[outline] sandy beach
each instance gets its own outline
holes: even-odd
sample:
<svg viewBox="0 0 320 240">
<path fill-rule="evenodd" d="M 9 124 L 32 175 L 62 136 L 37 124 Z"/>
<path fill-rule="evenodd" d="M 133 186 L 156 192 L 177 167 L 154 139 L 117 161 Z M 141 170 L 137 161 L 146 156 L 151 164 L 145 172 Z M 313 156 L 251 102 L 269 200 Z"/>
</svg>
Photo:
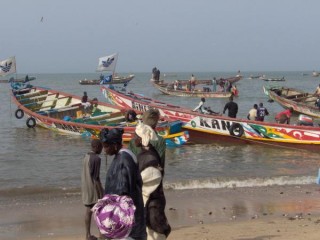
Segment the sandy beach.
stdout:
<svg viewBox="0 0 320 240">
<path fill-rule="evenodd" d="M 257 240 L 270 239 L 319 239 L 320 209 L 319 199 L 320 195 L 319 186 L 315 185 L 261 187 L 256 188 L 212 189 L 190 190 L 166 190 L 167 204 L 167 215 L 173 230 L 168 239 L 233 239 L 246 240 L 253 239 Z M 76 190 L 72 192 L 64 193 L 40 194 L 29 196 L 20 196 L 16 194 L 1 199 L 0 214 L 0 239 L 6 240 L 21 239 L 48 239 L 63 240 L 84 239 L 84 209 L 80 200 L 80 193 Z M 93 226 L 92 231 L 96 235 L 98 230 Z"/>
</svg>

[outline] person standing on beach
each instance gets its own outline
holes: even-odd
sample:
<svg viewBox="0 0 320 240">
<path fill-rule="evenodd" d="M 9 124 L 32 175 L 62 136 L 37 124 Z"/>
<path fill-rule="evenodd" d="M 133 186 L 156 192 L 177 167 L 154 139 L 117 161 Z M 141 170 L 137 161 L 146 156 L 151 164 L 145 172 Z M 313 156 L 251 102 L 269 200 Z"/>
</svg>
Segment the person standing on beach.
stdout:
<svg viewBox="0 0 320 240">
<path fill-rule="evenodd" d="M 262 122 L 264 121 L 264 117 L 268 115 L 269 115 L 269 113 L 267 109 L 267 107 L 266 109 L 263 105 L 263 103 L 259 103 L 259 106 L 257 110 L 257 116 L 256 120 L 258 121 L 262 121 Z"/>
<path fill-rule="evenodd" d="M 160 119 L 160 113 L 158 109 L 150 109 L 143 113 L 142 120 L 143 123 L 149 126 L 154 130 L 157 135 L 157 139 L 155 140 L 150 140 L 150 142 L 157 151 L 160 157 L 161 161 L 161 167 L 163 167 L 164 169 L 165 163 L 166 143 L 164 138 L 157 133 L 156 131 L 156 127 Z M 141 152 L 141 148 L 136 146 L 134 139 L 132 139 L 129 143 L 128 147 L 136 156 Z"/>
<path fill-rule="evenodd" d="M 97 139 L 93 139 L 91 142 L 91 151 L 85 155 L 82 164 L 82 171 L 81 180 L 82 184 L 81 187 L 82 197 L 82 201 L 86 208 L 85 214 L 85 218 L 86 240 L 93 240 L 97 238 L 91 235 L 91 222 L 92 214 L 91 209 L 98 200 L 98 199 L 102 198 L 103 194 L 103 190 L 102 185 L 100 179 L 100 173 L 101 159 L 99 155 L 102 151 L 102 145 L 101 141 Z"/>
<path fill-rule="evenodd" d="M 161 160 L 157 151 L 150 142 L 151 140 L 156 141 L 157 139 L 157 135 L 151 127 L 143 123 L 139 123 L 136 128 L 135 132 L 136 134 L 134 139 L 136 147 L 140 148 L 141 152 L 137 155 L 139 169 L 143 183 L 142 190 L 143 198 L 146 214 L 147 240 L 163 240 L 167 238 L 171 231 L 171 227 L 168 222 L 165 212 L 166 201 L 163 189 L 163 185 L 164 169 L 161 165 Z"/>
<path fill-rule="evenodd" d="M 236 116 L 238 112 L 238 104 L 234 102 L 233 103 L 233 99 L 232 95 L 229 99 L 229 102 L 225 104 L 223 112 L 224 115 L 225 113 L 225 111 L 228 110 L 228 117 L 232 118 L 236 118 Z"/>
<path fill-rule="evenodd" d="M 134 224 L 128 238 L 125 239 L 146 240 L 146 230 L 145 215 L 142 194 L 142 179 L 138 168 L 136 156 L 128 149 L 123 149 L 122 142 L 123 129 L 115 128 L 110 130 L 106 129 L 103 129 L 100 134 L 100 140 L 101 140 L 106 154 L 110 156 L 114 155 L 113 160 L 107 172 L 105 186 L 105 194 L 114 194 L 122 196 L 129 196 L 133 201 L 136 208 L 134 215 Z"/>
</svg>

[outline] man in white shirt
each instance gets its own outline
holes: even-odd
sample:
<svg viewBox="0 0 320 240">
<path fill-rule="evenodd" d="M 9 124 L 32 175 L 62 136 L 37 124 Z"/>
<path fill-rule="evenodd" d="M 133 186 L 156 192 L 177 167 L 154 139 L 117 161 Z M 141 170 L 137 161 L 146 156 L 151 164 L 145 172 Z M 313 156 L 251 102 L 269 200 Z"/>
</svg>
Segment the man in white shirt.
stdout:
<svg viewBox="0 0 320 240">
<path fill-rule="evenodd" d="M 208 114 L 209 112 L 205 109 L 204 105 L 205 101 L 205 98 L 201 98 L 201 100 L 199 104 L 196 108 L 193 109 L 193 111 L 197 111 L 204 114 Z"/>
<path fill-rule="evenodd" d="M 250 110 L 247 116 L 247 119 L 250 120 L 256 120 L 257 115 L 257 111 L 258 105 L 256 104 L 254 104 L 253 108 Z"/>
</svg>

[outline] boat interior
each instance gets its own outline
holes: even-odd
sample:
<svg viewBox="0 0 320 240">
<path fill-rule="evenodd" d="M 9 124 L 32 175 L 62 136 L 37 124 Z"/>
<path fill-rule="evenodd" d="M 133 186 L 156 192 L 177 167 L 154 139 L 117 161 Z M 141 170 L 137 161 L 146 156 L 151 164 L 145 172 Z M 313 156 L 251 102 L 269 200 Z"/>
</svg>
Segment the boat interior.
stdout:
<svg viewBox="0 0 320 240">
<path fill-rule="evenodd" d="M 316 101 L 317 97 L 312 94 L 304 92 L 300 92 L 293 89 L 286 88 L 283 88 L 279 89 L 274 89 L 273 92 L 275 92 L 277 95 L 293 101 L 298 102 L 303 102 L 307 103 L 309 102 L 313 103 Z"/>
<path fill-rule="evenodd" d="M 113 126 L 125 121 L 125 113 L 120 111 L 119 109 L 93 103 L 90 107 L 86 107 L 82 104 L 80 99 L 74 98 L 71 96 L 64 95 L 57 92 L 52 93 L 47 90 L 40 90 L 36 91 L 33 91 L 15 96 L 20 103 L 25 107 L 34 112 L 38 114 L 52 118 L 57 119 L 73 122 L 88 124 L 99 125 Z"/>
<path fill-rule="evenodd" d="M 15 94 L 17 101 L 21 103 L 23 107 L 20 109 L 26 108 L 40 115 L 60 120 L 76 123 L 104 126 L 127 127 L 135 127 L 138 121 L 128 121 L 128 112 L 109 106 L 100 104 L 97 102 L 92 101 L 90 107 L 87 107 L 81 103 L 81 100 L 70 95 L 63 94 L 58 92 L 53 92 L 43 89 L 32 89 L 26 93 L 25 91 L 21 94 Z M 169 122 L 165 120 L 159 122 L 157 129 L 158 133 L 164 137 L 168 137 L 170 135 L 178 134 L 178 135 L 183 133 L 181 129 L 182 125 L 182 121 Z"/>
</svg>

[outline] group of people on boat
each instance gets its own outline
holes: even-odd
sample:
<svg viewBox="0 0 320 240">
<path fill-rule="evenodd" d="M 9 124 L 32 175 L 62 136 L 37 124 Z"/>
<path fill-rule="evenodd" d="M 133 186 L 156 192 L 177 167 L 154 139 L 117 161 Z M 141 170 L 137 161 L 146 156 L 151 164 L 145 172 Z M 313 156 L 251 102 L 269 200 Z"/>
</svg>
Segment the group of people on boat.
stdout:
<svg viewBox="0 0 320 240">
<path fill-rule="evenodd" d="M 239 92 L 239 91 L 236 86 L 231 83 L 226 79 L 221 78 L 218 80 L 214 77 L 211 82 L 212 86 L 211 88 L 208 86 L 204 86 L 202 90 L 200 91 L 207 92 L 231 92 L 233 96 L 238 96 Z M 195 91 L 196 89 L 197 82 L 196 78 L 193 73 L 190 78 L 187 82 L 184 88 L 181 81 L 182 80 L 175 80 L 173 83 L 173 88 L 175 91 L 180 90 L 184 90 L 190 92 Z"/>
<path fill-rule="evenodd" d="M 229 80 L 221 78 L 218 80 L 214 77 L 212 81 L 213 89 L 214 90 L 220 92 L 231 92 L 233 96 L 238 96 L 239 91 L 238 90 L 235 84 L 234 86 Z M 218 84 L 218 88 L 217 90 L 217 86 Z"/>
<path fill-rule="evenodd" d="M 179 90 L 183 90 L 183 88 L 180 80 L 175 80 L 174 85 L 173 83 L 173 87 L 175 91 Z"/>
<path fill-rule="evenodd" d="M 246 119 L 254 121 L 259 121 L 263 122 L 266 116 L 270 115 L 268 109 L 264 106 L 262 102 L 260 102 L 258 106 L 258 104 L 254 104 L 252 110 L 251 108 L 248 114 Z M 228 117 L 232 118 L 236 118 L 237 117 L 238 109 L 238 105 L 237 103 L 233 101 L 233 96 L 229 97 L 229 102 L 226 103 L 223 109 L 223 114 L 225 114 L 227 110 L 228 112 Z M 293 112 L 293 108 L 291 107 L 287 109 L 276 114 L 275 119 L 276 122 L 282 124 L 290 124 L 290 120 Z M 201 98 L 201 100 L 199 104 L 193 110 L 203 114 L 207 114 L 222 115 L 218 112 L 213 111 L 210 107 L 205 106 L 205 102 L 206 102 L 205 98 Z M 299 124 L 302 125 L 304 124 Z"/>
<path fill-rule="evenodd" d="M 228 117 L 232 118 L 236 118 L 236 116 L 238 112 L 238 105 L 237 103 L 233 101 L 233 97 L 232 95 L 229 99 L 229 102 L 225 104 L 223 111 L 223 113 L 224 115 L 227 110 L 228 112 Z M 196 107 L 191 111 L 197 111 L 200 113 L 205 114 L 222 115 L 220 112 L 216 112 L 211 109 L 211 107 L 205 106 L 205 102 L 206 102 L 205 98 L 201 98 L 201 100 L 197 107 Z"/>
<path fill-rule="evenodd" d="M 205 100 L 206 102 L 205 98 L 201 98 L 201 100 L 197 107 L 194 108 L 193 111 L 198 111 L 199 113 L 206 114 L 219 114 L 219 113 L 212 111 L 210 107 L 205 106 Z"/>
<path fill-rule="evenodd" d="M 84 92 L 82 97 L 81 100 L 81 104 L 84 108 L 84 112 L 83 116 L 85 117 L 95 113 L 98 111 L 99 111 L 97 107 L 98 107 L 98 99 L 96 98 L 94 98 L 90 100 L 88 97 L 87 92 Z"/>
</svg>

